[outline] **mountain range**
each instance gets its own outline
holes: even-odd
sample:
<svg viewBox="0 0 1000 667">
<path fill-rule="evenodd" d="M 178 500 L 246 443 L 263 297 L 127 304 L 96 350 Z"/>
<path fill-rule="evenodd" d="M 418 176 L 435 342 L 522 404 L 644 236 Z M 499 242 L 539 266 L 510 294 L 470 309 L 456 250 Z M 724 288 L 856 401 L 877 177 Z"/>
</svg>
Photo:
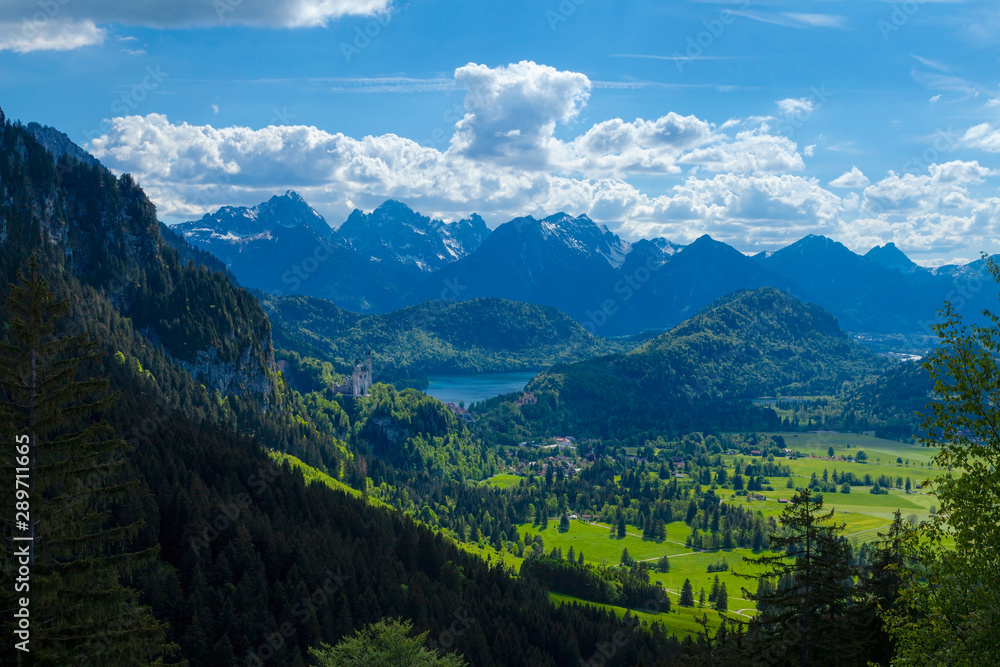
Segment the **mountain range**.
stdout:
<svg viewBox="0 0 1000 667">
<path fill-rule="evenodd" d="M 660 237 L 629 242 L 587 217 L 559 213 L 540 219 L 522 216 L 490 230 L 478 214 L 450 224 L 419 214 L 401 202 L 389 200 L 368 214 L 356 209 L 338 229 L 334 229 L 297 194 L 291 191 L 253 207 L 228 207 L 173 228 L 194 245 L 218 256 L 243 284 L 274 295 L 306 295 L 329 299 L 339 306 L 357 312 L 387 312 L 429 300 L 459 300 L 494 297 L 560 308 L 592 333 L 607 337 L 669 329 L 720 297 L 740 289 L 774 287 L 828 309 L 845 329 L 857 333 L 927 335 L 945 298 L 957 302 L 972 319 L 996 297 L 994 290 L 980 290 L 986 271 L 982 261 L 929 269 L 917 265 L 892 243 L 875 247 L 862 256 L 828 237 L 810 235 L 782 249 L 749 256 L 706 235 L 683 247 Z"/>
</svg>

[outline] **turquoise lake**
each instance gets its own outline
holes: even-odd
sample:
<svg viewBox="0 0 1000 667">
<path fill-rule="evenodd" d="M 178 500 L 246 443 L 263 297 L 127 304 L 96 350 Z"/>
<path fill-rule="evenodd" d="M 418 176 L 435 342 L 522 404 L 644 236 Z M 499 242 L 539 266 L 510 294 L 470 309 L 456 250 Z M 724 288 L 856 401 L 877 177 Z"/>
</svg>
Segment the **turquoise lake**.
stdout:
<svg viewBox="0 0 1000 667">
<path fill-rule="evenodd" d="M 450 375 L 428 376 L 429 386 L 424 392 L 446 403 L 451 402 L 458 404 L 464 400 L 466 405 L 502 394 L 521 391 L 537 372 L 517 372 L 515 373 L 497 373 L 470 375 Z"/>
</svg>

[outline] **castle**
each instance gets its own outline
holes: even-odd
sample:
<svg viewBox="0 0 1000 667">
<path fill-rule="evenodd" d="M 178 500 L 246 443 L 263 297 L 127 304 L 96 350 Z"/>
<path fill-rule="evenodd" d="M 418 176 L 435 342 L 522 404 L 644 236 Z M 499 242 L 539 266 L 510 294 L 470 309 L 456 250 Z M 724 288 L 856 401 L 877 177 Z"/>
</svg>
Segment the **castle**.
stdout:
<svg viewBox="0 0 1000 667">
<path fill-rule="evenodd" d="M 369 396 L 372 385 L 372 354 L 370 350 L 365 361 L 356 363 L 352 374 L 350 378 L 345 378 L 344 382 L 337 386 L 337 391 L 344 395 L 350 394 L 355 398 Z"/>
</svg>

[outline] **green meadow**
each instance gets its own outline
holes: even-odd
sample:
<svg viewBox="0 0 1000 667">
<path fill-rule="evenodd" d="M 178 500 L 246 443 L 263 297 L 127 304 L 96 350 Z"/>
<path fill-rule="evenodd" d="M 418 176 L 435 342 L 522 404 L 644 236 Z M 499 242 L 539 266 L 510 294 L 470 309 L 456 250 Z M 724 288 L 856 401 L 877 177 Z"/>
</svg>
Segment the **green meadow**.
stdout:
<svg viewBox="0 0 1000 667">
<path fill-rule="evenodd" d="M 514 474 L 499 474 L 487 479 L 483 483 L 502 489 L 510 488 L 519 484 L 522 477 Z"/>
<path fill-rule="evenodd" d="M 671 612 L 649 613 L 642 610 L 635 610 L 613 605 L 594 603 L 588 602 L 571 596 L 550 592 L 549 597 L 557 605 L 574 603 L 590 605 L 614 612 L 617 616 L 622 617 L 627 613 L 646 624 L 660 623 L 666 632 L 676 634 L 681 637 L 702 632 L 702 626 L 697 623 L 696 619 L 707 615 L 709 622 L 709 627 L 715 629 L 720 623 L 720 614 L 709 607 L 701 608 L 697 606 L 690 608 L 680 607 L 677 603 L 677 595 L 671 595 Z M 724 615 L 730 618 L 747 621 L 747 618 L 731 612 Z"/>
</svg>

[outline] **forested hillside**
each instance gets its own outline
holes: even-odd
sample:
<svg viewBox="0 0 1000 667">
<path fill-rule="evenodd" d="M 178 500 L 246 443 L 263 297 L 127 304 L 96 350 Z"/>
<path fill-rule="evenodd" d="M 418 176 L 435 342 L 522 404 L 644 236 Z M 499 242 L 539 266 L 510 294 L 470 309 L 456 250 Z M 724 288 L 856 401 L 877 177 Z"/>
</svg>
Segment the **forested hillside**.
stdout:
<svg viewBox="0 0 1000 667">
<path fill-rule="evenodd" d="M 257 293 L 271 322 L 276 347 L 297 355 L 331 362 L 335 372 L 346 373 L 371 350 L 375 353 L 379 380 L 389 381 L 438 373 L 473 373 L 541 370 L 555 363 L 581 360 L 623 350 L 627 344 L 594 336 L 556 308 L 490 298 L 461 301 L 431 301 L 382 315 L 359 315 L 343 310 L 331 302 L 313 297 L 276 297 Z M 301 365 L 299 359 L 291 358 L 296 365 Z"/>
<path fill-rule="evenodd" d="M 777 425 L 775 413 L 746 404 L 747 399 L 762 396 L 836 393 L 847 383 L 858 382 L 876 373 L 885 363 L 853 342 L 829 314 L 812 304 L 805 304 L 773 288 L 739 292 L 718 301 L 694 317 L 628 353 L 553 367 L 533 380 L 526 389 L 536 395 L 538 403 L 520 408 L 527 421 L 543 429 L 616 437 L 657 428 L 675 434 L 700 423 L 701 428 L 738 429 L 769 429 Z"/>
</svg>

